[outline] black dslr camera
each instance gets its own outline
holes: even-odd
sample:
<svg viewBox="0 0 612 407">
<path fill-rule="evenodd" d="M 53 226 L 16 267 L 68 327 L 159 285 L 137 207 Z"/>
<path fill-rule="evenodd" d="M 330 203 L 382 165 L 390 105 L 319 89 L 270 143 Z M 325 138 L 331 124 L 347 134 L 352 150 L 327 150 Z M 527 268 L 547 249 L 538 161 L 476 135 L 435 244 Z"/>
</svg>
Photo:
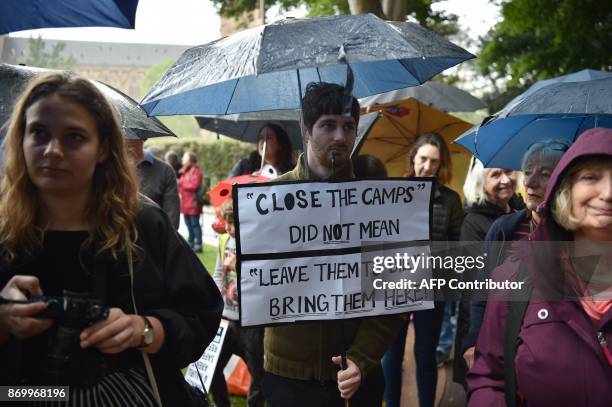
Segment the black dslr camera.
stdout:
<svg viewBox="0 0 612 407">
<path fill-rule="evenodd" d="M 109 310 L 102 302 L 91 298 L 88 293 L 81 293 L 63 290 L 63 297 L 30 297 L 27 301 L 7 300 L 0 296 L 0 304 L 24 304 L 43 301 L 48 304 L 47 308 L 33 317 L 38 318 L 49 318 L 55 320 L 49 335 L 49 339 L 47 355 L 40 382 L 49 385 L 65 385 L 87 387 L 97 383 L 108 371 L 107 362 L 103 354 L 94 348 L 81 349 L 80 344 L 80 334 L 84 328 L 97 322 L 108 318 Z"/>
<path fill-rule="evenodd" d="M 44 301 L 49 306 L 35 317 L 40 318 L 48 318 L 53 319 L 55 323 L 49 336 L 49 345 L 42 379 L 45 384 L 88 386 L 94 384 L 105 375 L 104 356 L 94 349 L 80 349 L 80 333 L 85 328 L 108 317 L 109 309 L 102 305 L 100 301 L 91 299 L 88 293 L 80 293 L 64 290 L 62 297 L 31 297 L 28 302 Z"/>
</svg>

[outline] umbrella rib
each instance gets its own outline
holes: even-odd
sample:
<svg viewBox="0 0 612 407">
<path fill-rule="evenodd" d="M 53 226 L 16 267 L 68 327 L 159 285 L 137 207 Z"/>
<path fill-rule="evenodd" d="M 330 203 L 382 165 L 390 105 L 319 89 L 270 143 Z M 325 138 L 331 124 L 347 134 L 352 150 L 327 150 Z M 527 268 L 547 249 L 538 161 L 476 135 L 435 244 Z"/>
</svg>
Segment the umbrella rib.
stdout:
<svg viewBox="0 0 612 407">
<path fill-rule="evenodd" d="M 409 149 L 408 146 L 404 146 L 404 148 L 399 150 L 399 151 L 392 155 L 387 161 L 388 162 L 392 161 L 408 153 Z"/>
<path fill-rule="evenodd" d="M 588 116 L 585 115 L 580 122 L 578 126 L 577 126 L 575 131 L 574 134 L 572 142 L 574 142 L 576 139 L 578 135 L 578 131 L 579 131 L 582 125 Z M 596 124 L 596 119 L 594 121 Z M 597 116 L 596 114 L 595 117 Z"/>
<path fill-rule="evenodd" d="M 392 126 L 395 127 L 399 134 L 406 139 L 409 140 L 416 138 L 416 134 L 415 134 L 409 129 L 405 126 L 391 118 L 387 116 Z M 413 137 L 408 137 L 404 136 L 403 131 L 410 134 Z"/>
<path fill-rule="evenodd" d="M 238 83 L 240 80 L 240 78 L 237 78 L 236 81 L 234 88 L 233 87 L 232 92 L 227 105 L 225 112 L 226 116 L 228 113 L 228 111 L 231 105 L 232 100 L 237 88 Z"/>
</svg>

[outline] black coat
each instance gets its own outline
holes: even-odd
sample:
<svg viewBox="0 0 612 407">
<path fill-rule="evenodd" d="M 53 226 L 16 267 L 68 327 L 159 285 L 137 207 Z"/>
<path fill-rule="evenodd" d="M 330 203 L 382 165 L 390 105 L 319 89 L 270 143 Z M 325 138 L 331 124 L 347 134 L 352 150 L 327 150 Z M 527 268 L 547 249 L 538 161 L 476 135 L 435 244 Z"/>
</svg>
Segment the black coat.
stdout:
<svg viewBox="0 0 612 407">
<path fill-rule="evenodd" d="M 139 314 L 154 316 L 161 321 L 165 332 L 165 341 L 159 352 L 150 356 L 163 404 L 167 406 L 189 405 L 187 389 L 180 369 L 199 358 L 216 334 L 223 306 L 220 294 L 214 282 L 198 258 L 172 226 L 168 217 L 159 207 L 144 203 L 137 217 L 138 244 L 143 251 L 134 268 L 134 293 Z M 126 259 L 115 260 L 108 254 L 96 255 L 92 261 L 95 274 L 106 274 L 108 285 L 102 290 L 107 307 L 119 307 L 126 313 L 134 314 L 130 291 L 130 280 Z M 23 352 L 27 352 L 26 342 L 12 338 L 0 348 L 0 384 L 27 384 L 28 366 L 21 366 Z M 2 288 L 13 275 L 37 275 L 37 252 L 30 256 L 22 256 L 10 263 L 0 263 L 0 284 Z M 138 352 L 133 349 L 125 352 Z"/>
<path fill-rule="evenodd" d="M 461 230 L 464 217 L 460 197 L 456 192 L 445 186 L 439 185 L 434 193 L 433 206 L 432 226 L 431 233 L 431 240 L 436 241 L 456 241 L 460 239 Z"/>
<path fill-rule="evenodd" d="M 489 230 L 494 221 L 506 213 L 502 208 L 487 201 L 482 204 L 477 204 L 465 207 L 465 216 L 461 231 L 461 241 L 468 242 L 484 241 Z M 467 367 L 463 358 L 464 349 L 463 344 L 464 338 L 468 335 L 470 320 L 470 304 L 466 301 L 461 301 L 457 324 L 453 365 L 453 380 L 465 386 L 465 376 L 467 371 Z M 481 256 L 484 252 L 484 243 L 483 246 L 471 245 L 465 246 L 463 255 L 473 257 Z M 524 203 L 519 195 L 514 195 L 509 202 L 510 207 L 515 210 L 524 208 Z M 463 277 L 467 279 L 472 279 L 479 275 L 478 270 L 466 270 Z"/>
</svg>

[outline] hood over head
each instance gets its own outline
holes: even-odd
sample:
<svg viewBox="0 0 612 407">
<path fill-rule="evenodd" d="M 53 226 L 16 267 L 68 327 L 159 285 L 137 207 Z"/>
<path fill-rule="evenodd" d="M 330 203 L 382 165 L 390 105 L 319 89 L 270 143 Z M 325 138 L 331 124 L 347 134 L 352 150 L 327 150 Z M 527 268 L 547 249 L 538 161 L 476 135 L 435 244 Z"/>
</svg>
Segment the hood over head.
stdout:
<svg viewBox="0 0 612 407">
<path fill-rule="evenodd" d="M 560 227 L 553 219 L 551 211 L 551 207 L 555 192 L 560 182 L 566 171 L 577 159 L 588 156 L 601 155 L 612 156 L 612 129 L 604 128 L 594 128 L 586 131 L 580 135 L 563 156 L 555 168 L 549 181 L 544 200 L 537 211 L 542 214 L 542 219 L 534 233 L 533 240 L 554 240 L 561 241 L 573 240 L 571 233 Z"/>
</svg>

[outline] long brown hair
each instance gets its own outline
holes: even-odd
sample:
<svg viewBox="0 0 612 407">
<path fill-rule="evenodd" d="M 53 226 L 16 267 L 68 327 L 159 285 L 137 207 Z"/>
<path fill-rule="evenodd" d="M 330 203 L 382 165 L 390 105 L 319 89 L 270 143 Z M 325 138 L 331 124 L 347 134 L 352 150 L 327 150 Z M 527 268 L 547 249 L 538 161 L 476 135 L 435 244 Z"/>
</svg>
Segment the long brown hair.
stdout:
<svg viewBox="0 0 612 407">
<path fill-rule="evenodd" d="M 13 112 L 4 144 L 4 175 L 0 184 L 0 242 L 3 246 L 2 258 L 11 262 L 20 251 L 30 255 L 34 248 L 42 244 L 45 229 L 37 225 L 41 202 L 36 188 L 28 174 L 24 157 L 23 144 L 26 123 L 25 116 L 27 109 L 40 99 L 54 95 L 79 105 L 88 111 L 95 120 L 101 148 L 107 158 L 104 162 L 98 164 L 94 172 L 92 192 L 86 208 L 86 216 L 90 221 L 89 236 L 84 245 L 95 246 L 98 252 L 108 251 L 117 259 L 120 252 L 134 252 L 138 250 L 136 243 L 137 232 L 135 219 L 140 205 L 138 197 L 138 183 L 134 168 L 128 160 L 122 132 L 115 111 L 93 83 L 77 76 L 64 73 L 54 73 L 33 80 L 18 101 Z"/>
<path fill-rule="evenodd" d="M 441 136 L 435 133 L 428 133 L 420 136 L 416 139 L 409 153 L 406 174 L 407 177 L 415 176 L 414 167 L 414 160 L 420 147 L 427 144 L 437 147 L 440 155 L 440 165 L 437 174 L 437 179 L 440 184 L 446 184 L 450 183 L 452 176 L 451 160 L 449 151 L 445 141 Z"/>
</svg>

